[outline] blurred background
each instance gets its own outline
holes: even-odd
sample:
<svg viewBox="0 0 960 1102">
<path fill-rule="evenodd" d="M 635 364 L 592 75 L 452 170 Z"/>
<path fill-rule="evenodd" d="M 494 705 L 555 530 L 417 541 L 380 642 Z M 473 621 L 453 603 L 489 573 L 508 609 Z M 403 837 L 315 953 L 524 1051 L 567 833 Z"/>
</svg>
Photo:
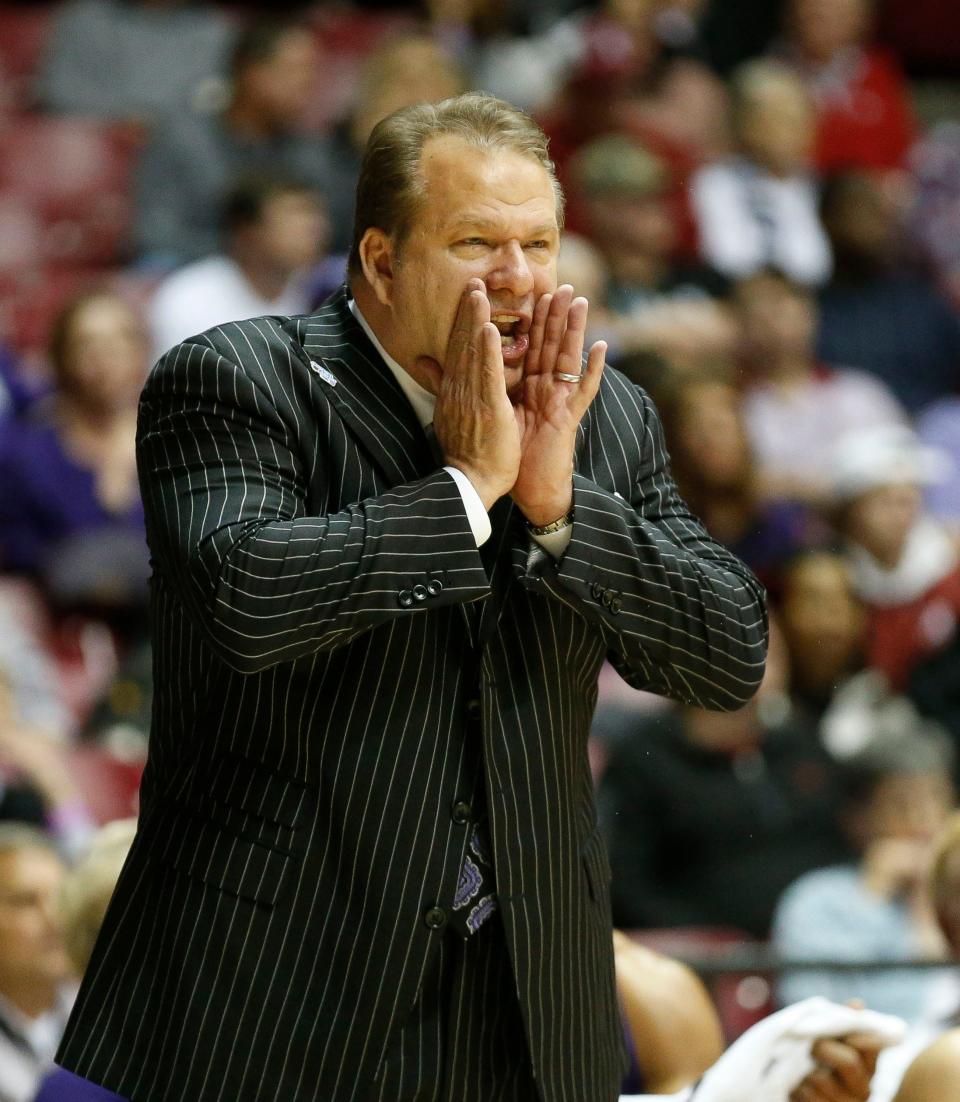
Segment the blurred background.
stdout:
<svg viewBox="0 0 960 1102">
<path fill-rule="evenodd" d="M 52 848 L 30 873 L 0 854 L 0 928 L 46 906 L 43 891 L 86 849 L 97 826 L 134 815 L 151 705 L 146 552 L 133 458 L 137 395 L 152 361 L 176 341 L 227 319 L 311 311 L 343 280 L 360 152 L 374 123 L 395 108 L 476 87 L 518 103 L 544 126 L 569 203 L 560 274 L 591 301 L 591 335 L 609 341 L 611 363 L 652 394 L 662 414 L 679 490 L 712 534 L 746 560 L 769 589 L 772 613 L 771 667 L 759 697 L 739 713 L 717 716 L 632 692 L 605 670 L 590 752 L 613 869 L 614 920 L 635 939 L 691 959 L 709 980 L 728 1039 L 780 1002 L 813 992 L 858 997 L 917 1023 L 946 1022 L 960 1010 L 960 989 L 930 876 L 960 779 L 960 18 L 954 0 L 428 0 L 421 3 L 210 4 L 165 0 L 67 0 L 61 3 L 0 3 L 0 823 L 32 825 Z M 53 1016 L 72 966 L 50 948 L 55 919 L 0 947 L 0 1007 L 22 990 L 47 991 L 32 1008 Z"/>
</svg>

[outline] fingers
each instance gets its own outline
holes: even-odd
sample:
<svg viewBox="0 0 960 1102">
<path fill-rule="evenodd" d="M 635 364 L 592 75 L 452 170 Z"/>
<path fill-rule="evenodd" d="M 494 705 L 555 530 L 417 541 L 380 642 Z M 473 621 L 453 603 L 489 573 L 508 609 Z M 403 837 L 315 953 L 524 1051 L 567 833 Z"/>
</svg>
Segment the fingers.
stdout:
<svg viewBox="0 0 960 1102">
<path fill-rule="evenodd" d="M 850 1034 L 843 1039 L 845 1043 L 855 1049 L 859 1054 L 869 1076 L 873 1077 L 880 1053 L 889 1045 L 875 1034 L 869 1033 L 860 1034 Z"/>
<path fill-rule="evenodd" d="M 568 316 L 573 296 L 573 287 L 564 283 L 551 295 L 543 295 L 537 302 L 529 336 L 530 344 L 528 348 L 525 365 L 525 374 L 548 374 L 559 369 L 557 363 L 568 322 Z M 572 371 L 579 372 L 580 363 L 578 358 Z"/>
<path fill-rule="evenodd" d="M 494 324 L 489 320 L 481 326 L 479 333 L 479 370 L 474 377 L 478 380 L 480 397 L 487 405 L 493 405 L 498 401 L 507 399 L 502 358 L 502 348 L 500 332 Z"/>
<path fill-rule="evenodd" d="M 856 1099 L 865 1099 L 869 1097 L 872 1073 L 876 1060 L 875 1054 L 871 1066 L 859 1049 L 842 1040 L 822 1039 L 813 1046 L 812 1053 L 814 1059 L 841 1085 Z"/>
<path fill-rule="evenodd" d="M 538 374 L 543 343 L 545 325 L 552 301 L 552 294 L 543 294 L 537 302 L 535 307 L 529 334 L 529 344 L 525 364 L 525 373 L 530 374 Z"/>
<path fill-rule="evenodd" d="M 480 331 L 484 324 L 490 322 L 490 308 L 483 282 L 475 277 L 468 281 L 460 300 L 448 342 L 445 370 L 443 374 L 451 376 L 465 376 L 469 378 L 474 356 L 481 346 Z"/>
<path fill-rule="evenodd" d="M 588 308 L 587 300 L 581 296 L 571 301 L 567 311 L 566 322 L 561 338 L 555 365 L 551 370 L 577 374 L 581 370 L 583 346 L 585 337 Z"/>
<path fill-rule="evenodd" d="M 571 398 L 571 407 L 579 419 L 584 414 L 591 404 L 599 389 L 605 364 L 605 358 L 607 350 L 607 342 L 599 341 L 592 346 L 588 355 L 586 367 L 582 371 L 580 384 L 565 384 L 574 389 Z"/>
</svg>

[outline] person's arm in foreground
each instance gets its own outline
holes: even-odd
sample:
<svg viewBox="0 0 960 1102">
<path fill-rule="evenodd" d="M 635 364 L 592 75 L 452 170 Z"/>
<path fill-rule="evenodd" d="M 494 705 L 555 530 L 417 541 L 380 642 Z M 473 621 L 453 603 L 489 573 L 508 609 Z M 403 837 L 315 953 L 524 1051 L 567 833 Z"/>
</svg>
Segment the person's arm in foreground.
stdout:
<svg viewBox="0 0 960 1102">
<path fill-rule="evenodd" d="M 917 1057 L 905 1075 L 895 1102 L 960 1102 L 960 1029 L 956 1029 L 945 1034 Z"/>
<path fill-rule="evenodd" d="M 878 1056 L 882 1049 L 901 1040 L 907 1027 L 899 1019 L 814 998 L 787 1008 L 763 1020 L 740 1037 L 694 1087 L 669 1096 L 633 1096 L 620 1102 L 649 1102 L 668 1098 L 676 1102 L 867 1102 Z"/>
</svg>

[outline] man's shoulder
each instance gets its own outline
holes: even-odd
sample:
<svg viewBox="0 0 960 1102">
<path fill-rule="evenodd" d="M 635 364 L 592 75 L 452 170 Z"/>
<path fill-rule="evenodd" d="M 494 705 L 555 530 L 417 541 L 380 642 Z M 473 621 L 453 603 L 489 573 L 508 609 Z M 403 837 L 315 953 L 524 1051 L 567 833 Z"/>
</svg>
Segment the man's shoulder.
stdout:
<svg viewBox="0 0 960 1102">
<path fill-rule="evenodd" d="M 155 385 L 158 380 L 196 369 L 202 370 L 205 377 L 222 372 L 260 375 L 275 372 L 279 366 L 290 364 L 292 358 L 304 360 L 305 354 L 297 331 L 302 318 L 265 315 L 248 319 L 217 324 L 174 345 L 158 360 L 151 373 L 150 382 Z"/>
<path fill-rule="evenodd" d="M 599 414 L 603 414 L 615 421 L 623 418 L 635 425 L 644 423 L 653 409 L 653 404 L 649 396 L 643 388 L 633 382 L 613 366 L 607 365 L 604 370 L 599 391 L 592 408 Z"/>
<path fill-rule="evenodd" d="M 267 370 L 289 372 L 291 363 L 297 361 L 306 366 L 312 361 L 340 351 L 350 342 L 352 331 L 349 324 L 349 312 L 344 312 L 342 288 L 313 314 L 265 315 L 217 324 L 174 345 L 155 365 L 153 375 L 164 375 L 195 364 L 200 360 L 212 367 L 218 362 L 222 369 L 258 374 Z"/>
</svg>

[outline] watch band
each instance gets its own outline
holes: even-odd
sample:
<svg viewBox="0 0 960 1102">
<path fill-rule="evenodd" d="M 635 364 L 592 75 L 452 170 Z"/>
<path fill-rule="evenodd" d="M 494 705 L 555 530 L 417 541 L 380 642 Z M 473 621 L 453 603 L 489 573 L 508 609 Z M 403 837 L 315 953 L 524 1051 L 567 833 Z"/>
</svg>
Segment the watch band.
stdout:
<svg viewBox="0 0 960 1102">
<path fill-rule="evenodd" d="M 545 525 L 539 526 L 531 524 L 529 521 L 525 522 L 527 530 L 531 535 L 538 536 L 543 536 L 552 534 L 572 525 L 574 517 L 573 508 L 567 514 Z"/>
</svg>

